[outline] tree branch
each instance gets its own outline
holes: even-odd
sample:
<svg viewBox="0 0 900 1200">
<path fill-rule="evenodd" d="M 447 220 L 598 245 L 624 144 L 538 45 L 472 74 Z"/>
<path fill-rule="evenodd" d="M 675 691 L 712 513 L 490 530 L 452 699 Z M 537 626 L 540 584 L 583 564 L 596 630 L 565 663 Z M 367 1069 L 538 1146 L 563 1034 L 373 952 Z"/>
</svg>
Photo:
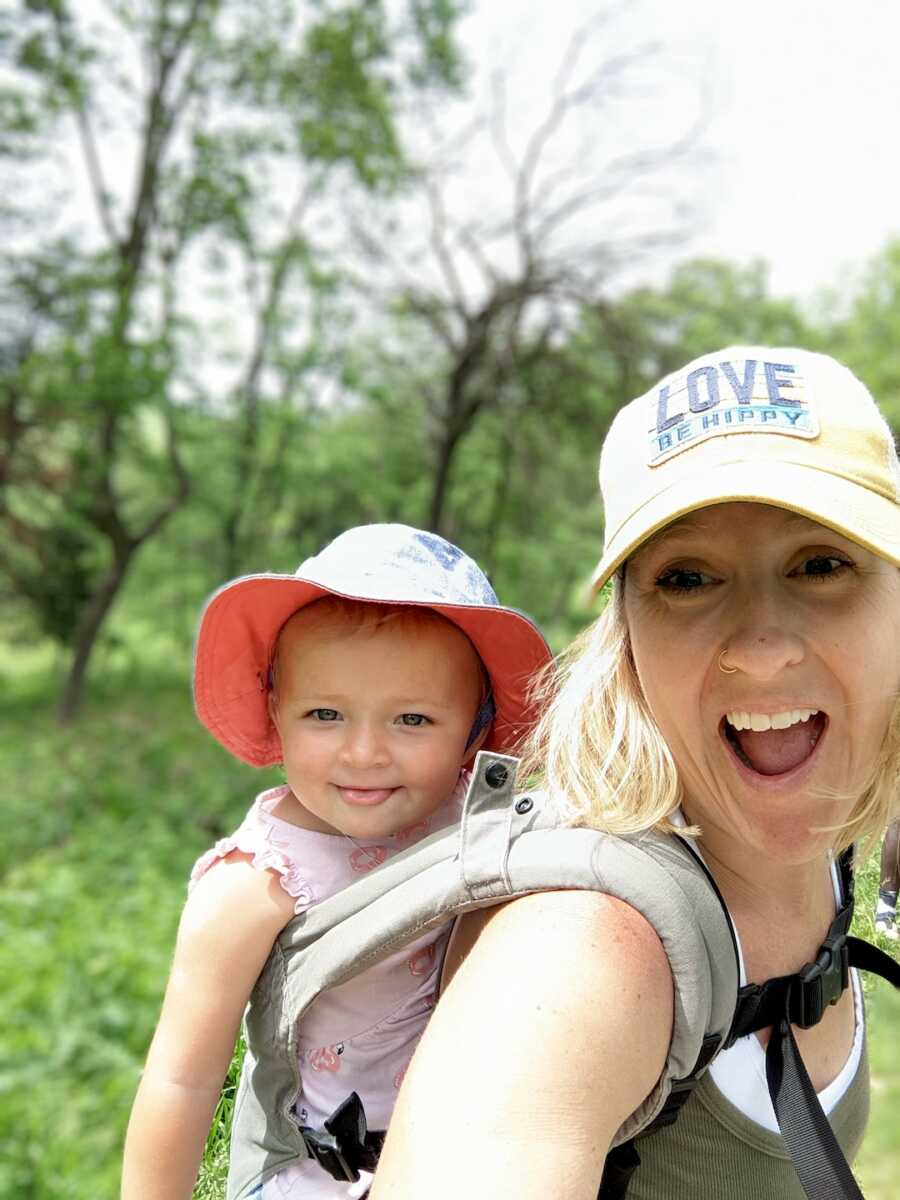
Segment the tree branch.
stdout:
<svg viewBox="0 0 900 1200">
<path fill-rule="evenodd" d="M 147 104 L 146 126 L 137 184 L 125 241 L 119 244 L 123 271 L 120 320 L 126 324 L 134 285 L 141 267 L 156 203 L 156 188 L 161 160 L 173 129 L 179 108 L 165 97 L 173 73 L 189 42 L 190 35 L 199 19 L 205 0 L 194 0 L 182 24 L 174 33 L 171 47 L 165 47 L 163 30 L 157 32 L 155 79 Z"/>
<path fill-rule="evenodd" d="M 87 104 L 77 85 L 68 84 L 66 89 L 72 104 L 90 187 L 100 222 L 113 248 L 118 244 L 119 239 L 112 211 L 109 192 L 106 187 L 102 165 L 94 136 Z M 74 57 L 74 44 L 65 24 L 65 13 L 61 4 L 48 5 L 52 14 L 59 50 L 64 59 Z"/>
<path fill-rule="evenodd" d="M 175 490 L 169 499 L 139 531 L 132 535 L 133 549 L 155 535 L 163 525 L 185 501 L 190 494 L 191 482 L 179 450 L 175 424 L 171 406 L 167 403 L 164 409 L 164 416 L 167 438 L 167 452 L 176 482 Z"/>
<path fill-rule="evenodd" d="M 446 243 L 446 216 L 441 195 L 435 180 L 428 178 L 425 183 L 427 196 L 432 219 L 430 244 L 450 293 L 458 310 L 463 314 L 467 313 L 468 305 L 462 283 Z"/>
</svg>

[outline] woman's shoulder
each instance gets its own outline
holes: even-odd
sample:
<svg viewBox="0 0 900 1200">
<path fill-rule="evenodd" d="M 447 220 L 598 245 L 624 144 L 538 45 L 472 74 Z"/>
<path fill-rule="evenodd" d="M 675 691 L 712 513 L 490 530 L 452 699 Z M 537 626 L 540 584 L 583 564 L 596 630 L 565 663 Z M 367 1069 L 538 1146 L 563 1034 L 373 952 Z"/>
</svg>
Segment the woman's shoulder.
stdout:
<svg viewBox="0 0 900 1200">
<path fill-rule="evenodd" d="M 587 977 L 602 973 L 609 958 L 639 978 L 646 976 L 653 991 L 671 995 L 671 973 L 666 952 L 655 929 L 643 915 L 623 900 L 597 890 L 567 889 L 542 891 L 515 899 L 497 907 L 479 910 L 462 918 L 455 932 L 445 971 L 445 984 L 478 942 L 481 954 L 516 956 L 525 950 L 545 960 L 548 953 L 566 959 L 573 956 L 578 960 L 578 976 Z"/>
</svg>

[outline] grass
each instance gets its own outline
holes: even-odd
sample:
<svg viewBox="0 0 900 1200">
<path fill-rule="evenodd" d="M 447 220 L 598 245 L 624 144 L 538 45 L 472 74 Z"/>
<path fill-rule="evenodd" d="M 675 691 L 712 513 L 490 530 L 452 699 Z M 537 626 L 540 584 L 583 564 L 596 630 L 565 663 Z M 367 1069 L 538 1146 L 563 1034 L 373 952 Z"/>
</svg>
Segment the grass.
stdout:
<svg viewBox="0 0 900 1200">
<path fill-rule="evenodd" d="M 96 690 L 83 719 L 71 730 L 59 731 L 48 708 L 46 679 L 7 680 L 0 715 L 0 754 L 6 783 L 5 834 L 0 847 L 0 970 L 9 1017 L 0 1031 L 0 1195 L 43 1200 L 100 1200 L 117 1196 L 121 1146 L 129 1109 L 157 1014 L 189 869 L 198 854 L 239 820 L 260 780 L 257 772 L 239 767 L 195 723 L 185 682 L 162 676 L 112 679 Z"/>
<path fill-rule="evenodd" d="M 870 1065 L 872 1082 L 871 1099 L 871 1119 L 861 1152 L 855 1164 L 855 1171 L 867 1200 L 892 1200 L 900 1190 L 900 1138 L 897 1133 L 900 1120 L 900 1067 L 896 1048 L 900 1045 L 900 994 L 880 980 L 872 989 L 867 1001 Z"/>
<path fill-rule="evenodd" d="M 0 1033 L 0 1195 L 33 1200 L 113 1200 L 117 1195 L 122 1140 L 133 1095 L 158 1011 L 188 873 L 197 855 L 241 818 L 254 791 L 278 779 L 237 765 L 196 723 L 184 679 L 147 666 L 109 671 L 96 686 L 81 721 L 66 731 L 55 726 L 50 699 L 54 680 L 38 663 L 25 675 L 6 674 L 0 698 L 0 757 L 4 781 L 4 835 L 0 843 L 0 967 L 6 1011 Z M 858 1167 L 869 1200 L 889 1200 L 900 1177 L 900 1146 L 895 1132 L 900 1115 L 900 1070 L 895 1051 L 900 1035 L 900 998 L 878 986 L 871 995 L 872 1122 Z M 232 1073 L 216 1116 L 195 1198 L 221 1200 L 234 1081 Z M 858 931 L 871 938 L 876 869 L 871 859 L 859 881 Z"/>
</svg>

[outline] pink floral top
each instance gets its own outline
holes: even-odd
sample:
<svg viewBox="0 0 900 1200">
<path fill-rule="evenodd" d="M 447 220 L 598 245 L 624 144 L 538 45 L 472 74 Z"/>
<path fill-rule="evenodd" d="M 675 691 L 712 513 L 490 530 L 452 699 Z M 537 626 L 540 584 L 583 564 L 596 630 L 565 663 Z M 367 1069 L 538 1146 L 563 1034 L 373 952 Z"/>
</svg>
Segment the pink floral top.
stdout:
<svg viewBox="0 0 900 1200">
<path fill-rule="evenodd" d="M 363 1101 L 370 1130 L 386 1129 L 399 1086 L 432 1009 L 450 925 L 433 930 L 341 986 L 324 993 L 306 1011 L 299 1034 L 301 1088 L 293 1106 L 299 1122 L 318 1127 L 351 1092 L 356 1091 Z M 295 914 L 337 892 L 416 841 L 459 820 L 469 776 L 464 773 L 450 798 L 440 809 L 411 828 L 375 842 L 359 842 L 338 834 L 324 834 L 301 829 L 275 816 L 273 811 L 288 789 L 280 787 L 260 793 L 238 829 L 201 856 L 191 872 L 191 885 L 230 851 L 238 850 L 250 856 L 255 867 L 276 872 L 284 889 L 295 899 Z M 344 1200 L 365 1195 L 372 1177 L 364 1172 L 356 1185 L 333 1180 L 314 1162 L 308 1160 L 285 1168 L 261 1187 L 261 1200 L 308 1197 L 318 1200 Z"/>
</svg>

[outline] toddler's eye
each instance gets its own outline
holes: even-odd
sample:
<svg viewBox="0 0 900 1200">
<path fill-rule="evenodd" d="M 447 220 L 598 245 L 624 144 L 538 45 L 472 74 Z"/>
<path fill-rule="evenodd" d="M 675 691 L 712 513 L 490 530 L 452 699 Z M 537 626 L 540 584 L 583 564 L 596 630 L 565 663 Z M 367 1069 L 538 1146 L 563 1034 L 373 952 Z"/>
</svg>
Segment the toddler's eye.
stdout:
<svg viewBox="0 0 900 1200">
<path fill-rule="evenodd" d="M 318 721 L 323 722 L 332 722 L 340 720 L 340 715 L 338 711 L 330 708 L 316 708 L 309 712 L 309 716 Z"/>
<path fill-rule="evenodd" d="M 399 723 L 406 726 L 413 727 L 418 727 L 423 726 L 429 723 L 429 719 L 425 715 L 414 713 L 404 713 L 399 718 Z"/>
</svg>

